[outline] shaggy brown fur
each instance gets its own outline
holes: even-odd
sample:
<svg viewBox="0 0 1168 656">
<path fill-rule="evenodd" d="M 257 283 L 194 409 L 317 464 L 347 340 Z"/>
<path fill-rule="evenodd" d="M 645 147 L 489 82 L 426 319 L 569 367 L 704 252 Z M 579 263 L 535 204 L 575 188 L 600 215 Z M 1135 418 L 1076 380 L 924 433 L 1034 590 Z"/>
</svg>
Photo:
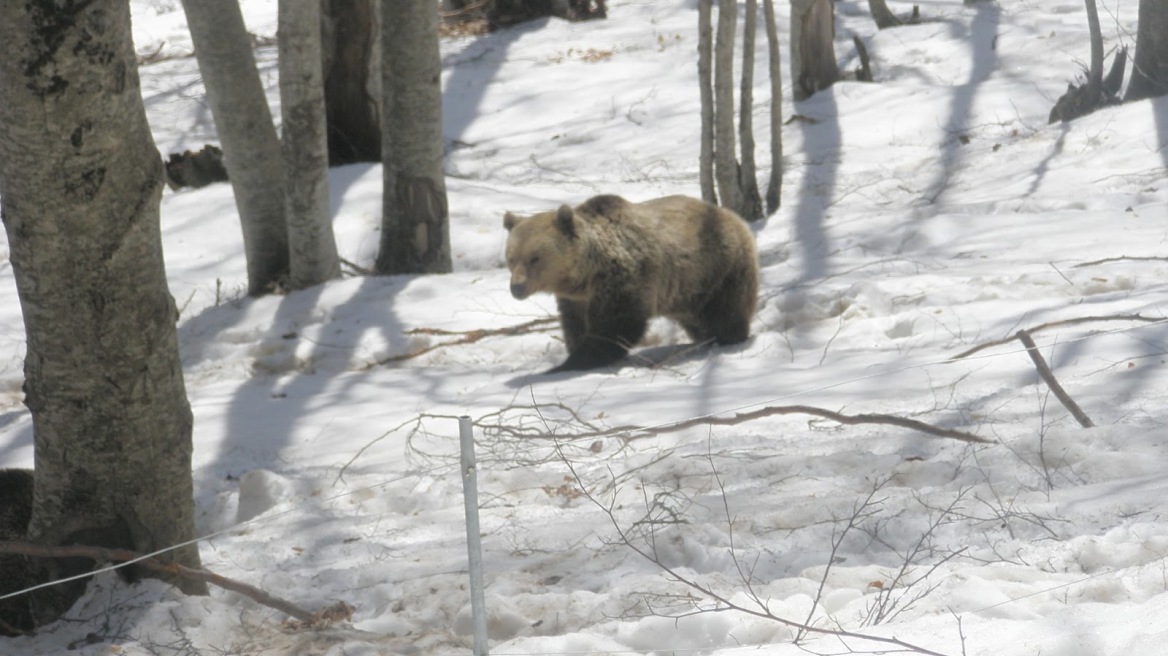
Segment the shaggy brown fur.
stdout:
<svg viewBox="0 0 1168 656">
<path fill-rule="evenodd" d="M 635 204 L 615 195 L 598 195 L 573 209 L 567 205 L 526 218 L 507 213 L 503 222 L 509 233 L 506 250 L 513 297 L 522 299 L 541 291 L 556 295 L 568 359 L 550 372 L 597 368 L 620 360 L 644 335 L 649 318 L 665 316 L 679 323 L 696 342 L 738 343 L 747 339 L 757 299 L 759 274 L 753 238 L 745 223 L 735 213 L 690 197 L 672 196 Z"/>
</svg>

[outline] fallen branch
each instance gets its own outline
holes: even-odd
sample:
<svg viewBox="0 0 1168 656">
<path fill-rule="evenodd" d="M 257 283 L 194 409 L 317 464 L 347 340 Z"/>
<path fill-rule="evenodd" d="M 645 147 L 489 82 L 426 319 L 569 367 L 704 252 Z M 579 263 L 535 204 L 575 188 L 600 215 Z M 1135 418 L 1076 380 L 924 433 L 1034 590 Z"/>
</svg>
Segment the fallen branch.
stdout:
<svg viewBox="0 0 1168 656">
<path fill-rule="evenodd" d="M 992 443 L 993 441 L 970 433 L 954 429 L 943 428 L 913 419 L 894 415 L 871 413 L 849 415 L 817 407 L 801 405 L 791 406 L 771 406 L 748 412 L 739 413 L 731 417 L 719 417 L 715 416 L 699 417 L 661 426 L 633 429 L 645 436 L 681 430 L 698 425 L 735 425 L 768 416 L 794 414 L 807 414 L 824 418 L 846 425 L 877 424 L 897 426 L 940 437 L 945 437 L 973 443 Z"/>
<path fill-rule="evenodd" d="M 1081 268 L 1119 261 L 1168 261 L 1168 257 L 1152 256 L 1117 256 L 1079 263 L 1071 268 Z"/>
<path fill-rule="evenodd" d="M 1015 335 L 1026 348 L 1028 354 L 1034 363 L 1040 375 L 1057 397 L 1083 427 L 1087 428 L 1095 426 L 1092 421 L 1062 387 L 1054 376 L 1049 366 L 1026 330 L 1019 330 Z"/>
<path fill-rule="evenodd" d="M 1148 317 L 1138 314 L 1132 315 L 1107 315 L 1083 317 L 1059 320 L 1043 323 L 1026 330 L 1026 332 L 1031 333 L 1052 328 L 1095 322 L 1114 321 L 1133 321 L 1149 323 L 1165 322 L 1165 318 Z M 983 343 L 950 358 L 949 361 L 954 361 L 965 358 L 987 348 L 1008 343 L 1016 339 L 1016 335 L 1012 335 Z"/>
<path fill-rule="evenodd" d="M 288 601 L 279 598 L 251 585 L 227 578 L 204 569 L 192 568 L 174 563 L 166 562 L 128 550 L 79 545 L 51 546 L 15 541 L 0 541 L 0 553 L 14 554 L 42 558 L 85 558 L 100 562 L 131 563 L 159 574 L 212 584 L 224 589 L 239 593 L 259 603 L 284 613 L 307 625 L 335 620 L 344 613 L 337 612 L 341 605 L 328 607 L 314 613 L 303 609 Z M 349 616 L 353 612 L 349 606 Z"/>
<path fill-rule="evenodd" d="M 370 277 L 377 274 L 371 269 L 357 264 L 345 258 L 339 258 L 339 261 L 342 266 L 348 268 L 353 275 L 357 276 Z"/>
<path fill-rule="evenodd" d="M 533 320 L 517 325 L 494 329 L 481 329 L 466 331 L 451 331 L 433 328 L 419 328 L 406 331 L 405 335 L 425 335 L 459 337 L 448 341 L 430 345 L 418 350 L 407 353 L 399 354 L 380 359 L 364 367 L 364 370 L 376 365 L 385 365 L 414 358 L 438 349 L 447 347 L 471 344 L 488 337 L 521 335 L 545 330 L 558 321 L 557 317 L 546 317 Z"/>
</svg>

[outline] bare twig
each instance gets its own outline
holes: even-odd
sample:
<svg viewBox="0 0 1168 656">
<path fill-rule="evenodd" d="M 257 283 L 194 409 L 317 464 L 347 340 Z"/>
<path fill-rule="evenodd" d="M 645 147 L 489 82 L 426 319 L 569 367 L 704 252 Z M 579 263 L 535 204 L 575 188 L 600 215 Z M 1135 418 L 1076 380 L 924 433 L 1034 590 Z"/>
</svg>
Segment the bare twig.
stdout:
<svg viewBox="0 0 1168 656">
<path fill-rule="evenodd" d="M 426 335 L 458 337 L 455 339 L 430 345 L 418 350 L 391 356 L 377 360 L 365 366 L 366 369 L 376 365 L 385 365 L 414 358 L 438 349 L 447 347 L 471 344 L 488 337 L 501 336 L 512 336 L 537 332 L 549 329 L 558 319 L 553 316 L 533 320 L 516 325 L 493 329 L 481 329 L 466 331 L 450 331 L 432 328 L 421 328 L 405 331 L 405 335 Z"/>
<path fill-rule="evenodd" d="M 308 624 L 318 623 L 330 613 L 330 608 L 317 613 L 310 612 L 251 585 L 227 578 L 204 569 L 192 568 L 178 564 L 166 562 L 128 550 L 79 545 L 51 546 L 15 541 L 0 541 L 0 552 L 42 558 L 85 558 L 101 562 L 130 562 L 159 574 L 208 583 L 246 596 L 261 604 L 282 612 Z"/>
<path fill-rule="evenodd" d="M 1062 387 L 1054 376 L 1049 366 L 1026 330 L 1019 330 L 1016 335 L 1026 348 L 1028 354 L 1034 363 L 1040 375 L 1057 397 L 1083 427 L 1087 428 L 1095 426 L 1092 421 Z"/>
<path fill-rule="evenodd" d="M 704 585 L 685 575 L 661 561 L 652 550 L 651 542 L 649 547 L 639 546 L 630 534 L 621 524 L 615 514 L 615 503 L 606 505 L 590 493 L 571 461 L 561 455 L 562 460 L 576 480 L 585 498 L 605 513 L 616 532 L 620 543 L 661 570 L 673 580 L 692 589 L 704 598 L 717 604 L 717 611 L 728 610 L 775 622 L 799 632 L 830 636 L 843 639 L 863 640 L 893 646 L 899 649 L 930 656 L 946 656 L 941 653 L 892 637 L 877 636 L 839 629 L 830 629 L 814 626 L 775 615 L 764 604 L 757 609 L 743 606 L 733 601 L 731 597 L 717 592 L 710 586 Z"/>
<path fill-rule="evenodd" d="M 375 273 L 372 269 L 359 265 L 352 261 L 345 258 L 339 258 L 341 265 L 350 269 L 353 275 L 367 277 L 375 275 Z"/>
<path fill-rule="evenodd" d="M 1027 332 L 1032 333 L 1052 328 L 1095 322 L 1116 321 L 1132 321 L 1150 323 L 1165 322 L 1165 318 L 1149 317 L 1138 314 L 1131 315 L 1108 315 L 1083 317 L 1059 320 L 1043 323 L 1028 329 Z M 1016 339 L 1016 334 L 986 342 L 951 357 L 949 361 L 953 361 L 965 358 L 990 347 L 1008 343 Z"/>
<path fill-rule="evenodd" d="M 816 608 L 820 606 L 826 587 L 840 548 L 851 531 L 859 527 L 861 523 L 871 518 L 883 503 L 884 499 L 877 499 L 876 496 L 891 479 L 891 477 L 883 477 L 875 480 L 870 491 L 863 501 L 854 505 L 852 513 L 840 531 L 833 530 L 832 545 L 810 609 L 804 623 L 811 624 Z M 800 640 L 804 632 L 800 630 L 796 635 L 796 641 Z"/>
</svg>

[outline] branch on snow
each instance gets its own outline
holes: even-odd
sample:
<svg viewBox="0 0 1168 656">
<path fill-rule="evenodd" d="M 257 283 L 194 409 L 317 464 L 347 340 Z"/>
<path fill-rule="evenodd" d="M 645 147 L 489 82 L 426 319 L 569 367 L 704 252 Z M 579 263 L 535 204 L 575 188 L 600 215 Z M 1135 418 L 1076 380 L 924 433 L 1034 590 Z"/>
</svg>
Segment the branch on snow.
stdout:
<svg viewBox="0 0 1168 656">
<path fill-rule="evenodd" d="M 479 329 L 467 331 L 451 331 L 434 328 L 419 328 L 406 331 L 405 335 L 426 335 L 456 338 L 430 345 L 417 350 L 380 359 L 366 366 L 366 368 L 376 365 L 385 365 L 414 358 L 441 348 L 471 344 L 488 337 L 501 336 L 512 336 L 532 333 L 546 330 L 559 321 L 557 317 L 545 317 L 516 325 L 493 329 Z"/>
<path fill-rule="evenodd" d="M 1095 426 L 1092 421 L 1062 387 L 1054 376 L 1049 366 L 1038 350 L 1034 342 L 1026 330 L 1019 330 L 1016 335 L 1026 348 L 1040 375 L 1057 397 L 1083 427 L 1087 428 Z"/>
<path fill-rule="evenodd" d="M 1044 323 L 1025 330 L 1028 334 L 1048 329 L 1094 322 L 1117 321 L 1131 321 L 1149 323 L 1155 323 L 1167 321 L 1163 318 L 1149 317 L 1138 314 L 1130 315 L 1110 315 L 1092 316 L 1058 320 Z M 1006 344 L 1018 338 L 1016 334 L 983 343 L 949 358 L 951 362 L 968 357 L 990 347 Z"/>
<path fill-rule="evenodd" d="M 346 620 L 351 617 L 354 608 L 342 602 L 311 613 L 294 604 L 248 584 L 231 579 L 200 568 L 192 568 L 150 557 L 128 550 L 79 545 L 51 546 L 15 541 L 0 541 L 0 553 L 13 554 L 39 558 L 87 558 L 98 562 L 131 563 L 161 575 L 208 583 L 243 595 L 259 603 L 284 613 L 299 621 L 300 626 L 317 625 Z"/>
<path fill-rule="evenodd" d="M 849 415 L 817 407 L 802 405 L 770 406 L 728 417 L 707 416 L 693 418 L 667 425 L 633 429 L 645 436 L 681 430 L 699 425 L 736 425 L 767 416 L 794 414 L 806 414 L 823 418 L 846 425 L 876 424 L 897 426 L 939 437 L 945 437 L 972 443 L 991 443 L 995 441 L 963 431 L 945 428 L 901 416 L 876 413 L 868 413 Z"/>
</svg>

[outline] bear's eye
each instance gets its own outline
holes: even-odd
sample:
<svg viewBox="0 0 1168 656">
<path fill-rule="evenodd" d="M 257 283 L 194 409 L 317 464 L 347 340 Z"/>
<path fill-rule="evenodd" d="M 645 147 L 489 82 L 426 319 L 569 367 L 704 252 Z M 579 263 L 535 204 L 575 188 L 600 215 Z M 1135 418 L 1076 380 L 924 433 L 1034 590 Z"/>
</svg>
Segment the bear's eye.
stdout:
<svg viewBox="0 0 1168 656">
<path fill-rule="evenodd" d="M 528 262 L 528 266 L 533 267 L 539 263 L 540 259 L 540 255 L 534 255 L 529 258 Z"/>
</svg>

